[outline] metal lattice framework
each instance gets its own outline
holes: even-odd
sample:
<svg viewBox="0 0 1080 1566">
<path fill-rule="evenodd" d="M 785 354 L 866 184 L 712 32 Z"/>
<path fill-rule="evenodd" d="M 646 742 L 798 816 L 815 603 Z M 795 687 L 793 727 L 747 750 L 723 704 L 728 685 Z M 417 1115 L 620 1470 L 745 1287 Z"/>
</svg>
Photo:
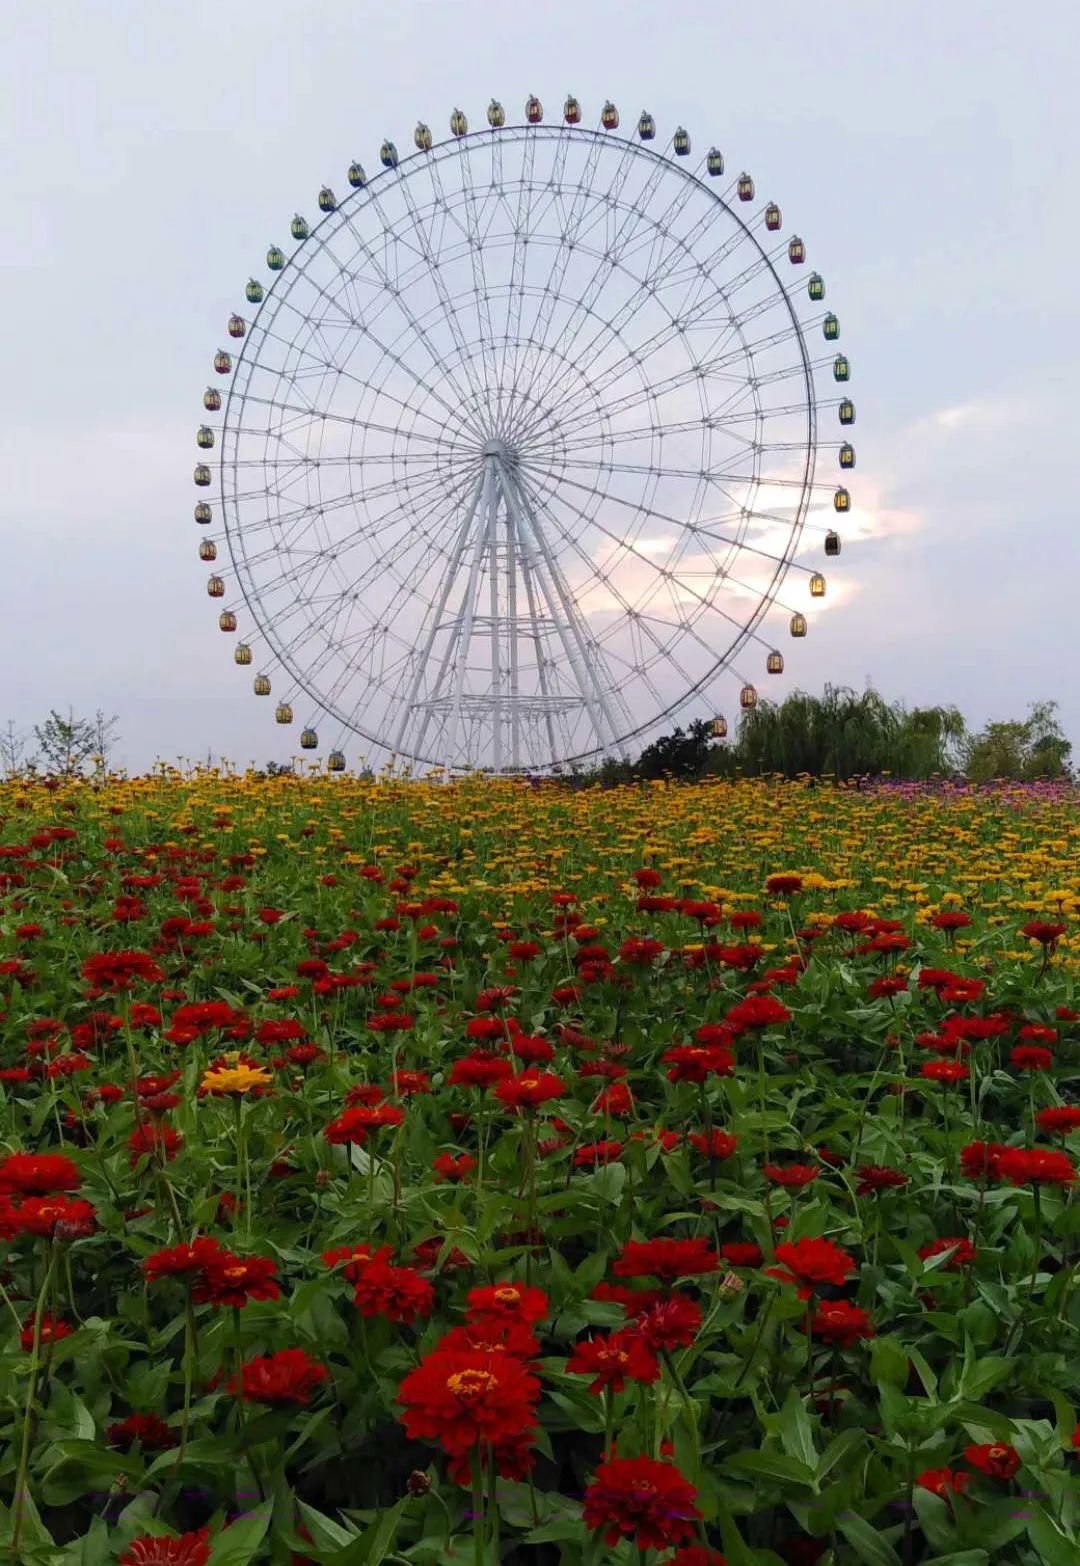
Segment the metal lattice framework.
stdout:
<svg viewBox="0 0 1080 1566">
<path fill-rule="evenodd" d="M 778 239 L 780 209 L 756 204 L 749 175 L 726 183 L 716 148 L 694 167 L 685 130 L 660 151 L 644 115 L 631 136 L 616 133 L 610 103 L 597 130 L 581 126 L 569 99 L 564 124 L 544 125 L 530 99 L 526 125 L 506 125 L 495 103 L 484 129 L 469 133 L 458 110 L 444 143 L 419 126 L 413 156 L 384 143 L 373 179 L 354 163 L 346 200 L 323 188 L 317 226 L 294 217 L 292 255 L 270 248 L 271 285 L 247 284 L 254 319 L 230 318 L 237 349 L 214 358 L 228 390 L 207 389 L 204 406 L 223 413 L 220 430 L 202 425 L 196 483 L 209 486 L 216 446 L 221 531 L 199 548 L 212 561 L 223 537 L 241 600 L 222 610 L 221 628 L 235 632 L 245 608 L 254 624 L 234 655 L 285 672 L 276 717 L 291 722 L 293 701 L 311 704 L 303 746 L 317 745 L 314 712 L 371 746 L 421 765 L 534 772 L 620 752 L 695 704 L 715 707 L 720 680 L 735 675 L 745 708 L 757 698 L 735 665 L 757 644 L 771 673 L 784 667 L 763 622 L 775 603 L 805 635 L 806 618 L 777 597 L 793 567 L 821 597 L 825 579 L 797 558 L 804 530 L 851 504 L 846 489 L 815 484 L 820 374 L 846 381 L 847 359 L 811 355 L 808 328 L 837 337 L 818 274 L 805 281 L 803 241 Z M 828 403 L 850 424 L 855 410 L 845 397 Z M 229 584 L 212 575 L 210 595 L 226 599 Z M 212 523 L 215 508 L 202 500 L 196 519 Z M 269 694 L 270 674 L 259 673 L 255 691 Z M 825 552 L 840 550 L 830 524 Z"/>
</svg>

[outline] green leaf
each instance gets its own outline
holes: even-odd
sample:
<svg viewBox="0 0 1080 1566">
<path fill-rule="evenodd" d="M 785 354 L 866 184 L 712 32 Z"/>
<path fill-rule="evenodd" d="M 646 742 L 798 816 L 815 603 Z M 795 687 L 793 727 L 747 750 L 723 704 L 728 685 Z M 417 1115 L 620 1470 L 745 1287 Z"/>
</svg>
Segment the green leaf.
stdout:
<svg viewBox="0 0 1080 1566">
<path fill-rule="evenodd" d="M 1080 1553 L 1076 1541 L 1064 1535 L 1042 1508 L 1034 1507 L 1028 1519 L 1028 1534 L 1041 1561 L 1046 1566 L 1075 1566 Z"/>
<path fill-rule="evenodd" d="M 837 1517 L 837 1525 L 855 1551 L 858 1559 L 867 1566 L 901 1566 L 900 1559 L 890 1543 L 874 1525 L 865 1518 L 850 1512 Z"/>
<path fill-rule="evenodd" d="M 804 1463 L 781 1452 L 765 1450 L 738 1453 L 726 1460 L 722 1466 L 724 1471 L 776 1481 L 782 1485 L 814 1486 L 815 1481 L 815 1471 Z"/>
<path fill-rule="evenodd" d="M 272 1500 L 262 1502 L 252 1513 L 241 1516 L 219 1533 L 212 1546 L 208 1566 L 247 1566 L 256 1553 L 268 1529 L 273 1505 Z"/>
<path fill-rule="evenodd" d="M 627 1169 L 620 1163 L 612 1163 L 595 1170 L 590 1179 L 590 1185 L 598 1200 L 616 1206 L 621 1200 L 627 1177 Z"/>
<path fill-rule="evenodd" d="M 874 1342 L 871 1353 L 870 1366 L 871 1379 L 877 1383 L 884 1383 L 900 1389 L 906 1386 L 908 1379 L 908 1356 L 895 1340 L 888 1337 L 879 1337 Z"/>
<path fill-rule="evenodd" d="M 854 1450 L 863 1446 L 865 1439 L 864 1432 L 860 1430 L 850 1429 L 839 1433 L 828 1445 L 818 1464 L 816 1472 L 816 1480 L 819 1485 L 830 1472 Z"/>
<path fill-rule="evenodd" d="M 916 1487 L 911 1497 L 921 1530 L 931 1545 L 939 1549 L 947 1549 L 956 1543 L 956 1526 L 949 1506 L 945 1500 L 921 1487 Z"/>
<path fill-rule="evenodd" d="M 342 1547 L 350 1544 L 361 1536 L 354 1530 L 348 1530 L 332 1519 L 306 1503 L 298 1500 L 297 1509 L 299 1516 L 309 1529 L 318 1548 Z"/>
<path fill-rule="evenodd" d="M 803 1398 L 795 1387 L 791 1387 L 780 1412 L 777 1426 L 785 1452 L 808 1469 L 812 1476 L 816 1472 L 819 1456 L 815 1444 L 812 1424 L 804 1406 Z"/>
<path fill-rule="evenodd" d="M 108 1490 L 120 1475 L 136 1480 L 141 1471 L 138 1461 L 127 1455 L 100 1447 L 89 1441 L 65 1441 L 56 1444 L 52 1451 L 59 1457 L 42 1478 L 40 1492 L 42 1500 L 49 1506 L 62 1506 L 103 1489 Z"/>
<path fill-rule="evenodd" d="M 358 1540 L 337 1554 L 328 1557 L 326 1566 L 379 1566 L 394 1545 L 402 1516 L 411 1498 L 407 1495 L 397 1502 L 394 1507 L 380 1515 Z"/>
<path fill-rule="evenodd" d="M 114 1556 L 109 1543 L 109 1529 L 103 1517 L 97 1515 L 92 1519 L 88 1532 L 81 1538 L 71 1541 L 63 1555 L 63 1566 L 102 1566 Z"/>
<path fill-rule="evenodd" d="M 990 1556 L 986 1550 L 977 1548 L 953 1552 L 935 1557 L 925 1562 L 923 1566 L 987 1566 Z"/>
<path fill-rule="evenodd" d="M 718 1511 L 718 1518 L 721 1530 L 724 1553 L 729 1566 L 784 1566 L 779 1557 L 772 1550 L 752 1550 L 744 1540 L 727 1508 L 721 1505 Z"/>
</svg>

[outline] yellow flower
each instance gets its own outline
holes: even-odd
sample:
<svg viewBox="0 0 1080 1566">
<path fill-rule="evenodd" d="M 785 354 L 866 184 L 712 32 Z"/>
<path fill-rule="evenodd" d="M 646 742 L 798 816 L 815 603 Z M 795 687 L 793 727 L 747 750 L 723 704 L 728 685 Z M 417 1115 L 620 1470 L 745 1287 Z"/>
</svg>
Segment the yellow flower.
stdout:
<svg viewBox="0 0 1080 1566">
<path fill-rule="evenodd" d="M 272 1073 L 261 1066 L 240 1065 L 211 1067 L 205 1073 L 201 1083 L 201 1089 L 210 1094 L 245 1094 L 253 1089 L 269 1085 L 273 1080 Z"/>
</svg>

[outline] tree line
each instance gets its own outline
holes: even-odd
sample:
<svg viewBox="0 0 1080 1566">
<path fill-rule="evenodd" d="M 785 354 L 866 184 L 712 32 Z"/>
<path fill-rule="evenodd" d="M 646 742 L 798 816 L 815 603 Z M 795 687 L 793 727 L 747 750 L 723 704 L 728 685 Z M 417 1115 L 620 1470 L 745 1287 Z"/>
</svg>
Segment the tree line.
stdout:
<svg viewBox="0 0 1080 1566">
<path fill-rule="evenodd" d="M 997 779 L 1032 780 L 1070 777 L 1071 745 L 1061 729 L 1056 701 L 1034 702 L 1023 719 L 992 722 L 972 732 L 956 706 L 908 707 L 899 702 L 888 702 L 872 688 L 861 691 L 828 685 L 819 697 L 797 690 L 779 702 L 763 700 L 742 715 L 732 739 L 717 740 L 711 719 L 697 719 L 648 744 L 635 761 L 608 759 L 592 770 L 573 769 L 563 780 L 579 784 L 682 778 L 781 775 L 837 778 L 882 777 L 915 781 L 957 776 L 976 783 Z M 20 733 L 10 721 L 0 732 L 0 768 L 7 776 L 32 775 L 68 778 L 106 772 L 117 741 L 117 719 L 98 711 L 90 718 L 77 717 L 69 707 L 66 716 L 54 709 L 28 733 Z M 291 772 L 292 766 L 270 762 L 266 775 Z"/>
<path fill-rule="evenodd" d="M 742 715 L 734 738 L 717 741 L 711 720 L 698 719 L 650 743 L 635 761 L 608 760 L 589 772 L 574 772 L 575 780 L 610 783 L 640 779 L 754 776 L 770 775 L 831 777 L 844 781 L 861 777 L 889 777 L 920 782 L 936 777 L 955 777 L 978 783 L 997 779 L 1030 780 L 1070 777 L 1071 745 L 1061 729 L 1056 701 L 1034 702 L 1023 719 L 992 722 L 972 732 L 956 706 L 908 707 L 899 702 L 890 703 L 872 688 L 862 691 L 828 685 L 820 697 L 797 690 L 779 702 L 763 700 Z"/>
</svg>

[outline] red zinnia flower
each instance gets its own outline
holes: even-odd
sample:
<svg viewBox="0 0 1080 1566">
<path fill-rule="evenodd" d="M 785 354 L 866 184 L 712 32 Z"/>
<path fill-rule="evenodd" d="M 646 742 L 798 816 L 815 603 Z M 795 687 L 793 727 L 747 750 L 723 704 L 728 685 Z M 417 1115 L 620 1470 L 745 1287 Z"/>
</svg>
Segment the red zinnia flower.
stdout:
<svg viewBox="0 0 1080 1566">
<path fill-rule="evenodd" d="M 589 1388 L 591 1395 L 598 1395 L 607 1389 L 617 1394 L 624 1389 L 627 1379 L 651 1384 L 658 1379 L 660 1372 L 658 1360 L 647 1342 L 635 1332 L 623 1330 L 604 1337 L 588 1339 L 577 1344 L 565 1366 L 568 1373 L 594 1376 Z"/>
<path fill-rule="evenodd" d="M 1024 1025 L 1019 1029 L 1018 1036 L 1019 1043 L 1039 1043 L 1047 1045 L 1052 1045 L 1058 1042 L 1059 1036 L 1057 1029 L 1045 1025 L 1029 1023 Z"/>
<path fill-rule="evenodd" d="M 868 993 L 871 999 L 884 998 L 890 998 L 906 992 L 908 988 L 908 982 L 906 978 L 895 976 L 883 976 L 873 980 L 868 987 Z"/>
<path fill-rule="evenodd" d="M 1039 1045 L 1029 1044 L 1019 1044 L 1013 1048 L 1010 1054 L 1010 1063 L 1019 1071 L 1043 1071 L 1051 1069 L 1054 1063 L 1052 1050 Z"/>
<path fill-rule="evenodd" d="M 653 1276 L 668 1284 L 682 1278 L 715 1272 L 719 1265 L 719 1256 L 704 1239 L 681 1240 L 663 1238 L 645 1242 L 627 1241 L 612 1270 L 619 1277 Z"/>
<path fill-rule="evenodd" d="M 323 1134 L 327 1141 L 336 1145 L 364 1142 L 370 1132 L 389 1126 L 401 1125 L 405 1117 L 405 1111 L 398 1106 L 381 1104 L 357 1105 L 348 1109 L 325 1127 Z"/>
<path fill-rule="evenodd" d="M 926 1261 L 948 1252 L 953 1253 L 943 1265 L 941 1270 L 950 1271 L 959 1271 L 966 1265 L 973 1263 L 977 1258 L 977 1248 L 965 1237 L 948 1237 L 938 1239 L 919 1249 L 918 1255 L 921 1260 Z"/>
<path fill-rule="evenodd" d="M 191 1243 L 160 1250 L 144 1258 L 141 1264 L 148 1282 L 171 1276 L 187 1276 L 202 1273 L 211 1262 L 225 1253 L 217 1240 L 209 1237 L 198 1237 Z"/>
<path fill-rule="evenodd" d="M 362 1270 L 355 1286 L 354 1302 L 365 1318 L 384 1316 L 391 1321 L 412 1325 L 417 1316 L 430 1314 L 434 1301 L 434 1290 L 430 1282 L 410 1268 L 394 1267 L 384 1260 L 374 1260 Z"/>
<path fill-rule="evenodd" d="M 791 1020 L 791 1012 L 784 1004 L 771 995 L 757 995 L 748 997 L 731 1008 L 725 1017 L 728 1024 L 737 1034 L 753 1029 L 762 1029 L 787 1023 Z"/>
<path fill-rule="evenodd" d="M 540 1381 L 516 1358 L 505 1353 L 436 1351 L 426 1357 L 403 1381 L 396 1400 L 404 1406 L 403 1424 L 410 1439 L 436 1441 L 451 1455 L 463 1455 L 480 1444 L 513 1442 L 535 1428 L 535 1408 L 540 1396 Z"/>
<path fill-rule="evenodd" d="M 448 1085 L 487 1088 L 513 1074 L 513 1068 L 505 1058 L 483 1050 L 475 1050 L 467 1056 L 454 1062 L 448 1080 Z M 500 1033 L 503 1025 L 499 1024 Z"/>
<path fill-rule="evenodd" d="M 998 1162 L 998 1175 L 1014 1185 L 1037 1184 L 1070 1185 L 1076 1181 L 1076 1170 L 1066 1153 L 1057 1150 L 1034 1147 L 1036 1148 L 1008 1148 L 1003 1151 Z"/>
<path fill-rule="evenodd" d="M 721 1246 L 721 1257 L 732 1266 L 759 1266 L 763 1260 L 763 1252 L 758 1245 L 748 1242 L 732 1242 Z"/>
<path fill-rule="evenodd" d="M 701 1308 L 687 1296 L 677 1294 L 668 1299 L 661 1299 L 636 1316 L 636 1330 L 653 1352 L 670 1351 L 675 1348 L 688 1347 L 694 1340 L 703 1322 Z M 594 1292 L 594 1298 L 600 1297 Z"/>
<path fill-rule="evenodd" d="M 821 1174 L 820 1167 L 800 1164 L 781 1166 L 766 1163 L 763 1167 L 763 1173 L 768 1180 L 786 1189 L 800 1190 L 810 1184 Z"/>
<path fill-rule="evenodd" d="M 81 1182 L 81 1174 L 75 1163 L 68 1157 L 58 1154 L 14 1153 L 0 1161 L 0 1192 L 12 1194 L 42 1195 L 77 1190 Z"/>
<path fill-rule="evenodd" d="M 170 1161 L 183 1146 L 183 1137 L 172 1128 L 158 1122 L 144 1122 L 141 1126 L 137 1126 L 128 1138 L 129 1160 L 131 1168 L 135 1168 L 143 1156 L 155 1152 L 159 1153 L 165 1161 Z"/>
<path fill-rule="evenodd" d="M 828 1240 L 821 1238 L 803 1238 L 793 1243 L 785 1242 L 776 1247 L 775 1258 L 782 1265 L 766 1269 L 767 1275 L 795 1285 L 799 1299 L 808 1299 L 821 1284 L 842 1286 L 855 1271 L 855 1262 L 848 1253 Z"/>
<path fill-rule="evenodd" d="M 617 1161 L 620 1157 L 624 1149 L 623 1143 L 612 1140 L 602 1140 L 596 1143 L 582 1145 L 576 1151 L 574 1157 L 575 1166 L 581 1168 L 594 1168 Z"/>
<path fill-rule="evenodd" d="M 561 1078 L 552 1073 L 527 1072 L 521 1075 L 508 1077 L 494 1084 L 494 1093 L 506 1108 L 523 1109 L 534 1109 L 546 1102 L 562 1097 L 566 1091 L 566 1085 Z"/>
<path fill-rule="evenodd" d="M 12 1210 L 19 1230 L 39 1236 L 53 1236 L 59 1240 L 81 1238 L 92 1233 L 96 1222 L 96 1210 L 87 1200 L 73 1200 L 59 1194 L 46 1197 L 31 1197 Z"/>
<path fill-rule="evenodd" d="M 466 1179 L 477 1166 L 477 1160 L 467 1153 L 456 1155 L 446 1152 L 436 1156 L 433 1162 L 433 1168 L 440 1183 L 455 1183 Z"/>
<path fill-rule="evenodd" d="M 585 1494 L 584 1517 L 587 1528 L 603 1531 L 606 1544 L 614 1547 L 624 1535 L 640 1550 L 664 1549 L 691 1539 L 702 1516 L 695 1504 L 697 1492 L 672 1464 L 645 1457 L 632 1458 L 613 1458 L 600 1464 Z"/>
<path fill-rule="evenodd" d="M 778 873 L 767 876 L 765 885 L 766 891 L 775 895 L 784 896 L 799 892 L 803 885 L 803 880 L 801 875 L 793 873 Z"/>
<path fill-rule="evenodd" d="M 475 1008 L 479 1012 L 490 1012 L 504 1010 L 519 992 L 518 986 L 494 986 L 479 992 L 476 998 Z"/>
<path fill-rule="evenodd" d="M 942 1059 L 926 1062 L 920 1067 L 920 1075 L 925 1079 L 948 1083 L 954 1083 L 968 1078 L 971 1070 L 965 1063 L 955 1060 Z"/>
<path fill-rule="evenodd" d="M 962 1148 L 960 1154 L 960 1168 L 965 1177 L 978 1180 L 998 1178 L 1001 1157 L 1008 1150 L 1004 1144 L 976 1141 Z"/>
<path fill-rule="evenodd" d="M 75 1329 L 69 1324 L 60 1318 L 44 1313 L 41 1318 L 40 1329 L 37 1334 L 40 1345 L 56 1342 L 71 1335 Z M 24 1352 L 32 1352 L 36 1327 L 36 1316 L 31 1316 L 22 1329 L 20 1336 L 20 1345 Z"/>
<path fill-rule="evenodd" d="M 1050 1133 L 1057 1132 L 1064 1135 L 1080 1127 L 1080 1107 L 1067 1106 L 1052 1106 L 1038 1112 L 1035 1123 L 1044 1131 Z"/>
<path fill-rule="evenodd" d="M 82 976 L 96 990 L 119 991 L 129 989 L 136 981 L 154 983 L 164 982 L 165 975 L 155 960 L 147 953 L 135 951 L 96 954 L 86 959 L 82 966 Z"/>
<path fill-rule="evenodd" d="M 918 1475 L 915 1481 L 916 1485 L 938 1496 L 945 1497 L 951 1492 L 960 1493 L 969 1485 L 971 1476 L 960 1471 L 955 1471 L 947 1466 L 939 1469 L 929 1469 Z"/>
<path fill-rule="evenodd" d="M 548 1296 L 538 1288 L 507 1281 L 491 1286 L 478 1287 L 470 1291 L 467 1297 L 467 1309 L 471 1319 L 508 1326 L 518 1323 L 532 1324 L 543 1320 L 550 1314 Z"/>
<path fill-rule="evenodd" d="M 342 1276 L 351 1283 L 356 1284 L 367 1265 L 374 1261 L 387 1261 L 393 1254 L 393 1247 L 383 1246 L 373 1250 L 370 1244 L 361 1243 L 350 1246 L 339 1247 L 321 1253 L 321 1259 L 326 1266 L 333 1268 L 343 1262 L 347 1263 L 342 1269 Z"/>
<path fill-rule="evenodd" d="M 593 1114 L 606 1114 L 617 1117 L 629 1116 L 634 1110 L 634 1099 L 630 1089 L 625 1082 L 616 1081 L 599 1093 L 592 1107 Z"/>
<path fill-rule="evenodd" d="M 303 1349 L 295 1348 L 279 1351 L 268 1356 L 254 1358 L 241 1366 L 240 1378 L 232 1377 L 227 1388 L 231 1395 L 241 1395 L 244 1400 L 271 1406 L 306 1406 L 319 1385 L 329 1379 L 329 1373 L 324 1367 L 311 1359 Z"/>
<path fill-rule="evenodd" d="M 144 1451 L 155 1451 L 166 1450 L 176 1445 L 179 1439 L 175 1431 L 156 1413 L 141 1414 L 134 1413 L 108 1427 L 107 1438 L 111 1445 L 127 1449 L 138 1440 Z"/>
<path fill-rule="evenodd" d="M 1021 1467 L 1021 1457 L 1014 1447 L 1006 1443 L 981 1443 L 966 1445 L 964 1453 L 964 1460 L 989 1477 L 1003 1481 L 1011 1479 Z"/>
<path fill-rule="evenodd" d="M 653 867 L 642 867 L 632 872 L 632 878 L 639 888 L 646 889 L 654 889 L 660 886 L 662 879 L 661 873 Z"/>
<path fill-rule="evenodd" d="M 812 1335 L 822 1341 L 844 1347 L 851 1347 L 855 1342 L 875 1337 L 875 1331 L 868 1312 L 843 1300 L 831 1302 L 821 1302 L 811 1316 Z"/>
<path fill-rule="evenodd" d="M 695 1083 L 704 1083 L 709 1075 L 731 1076 L 734 1068 L 734 1056 L 730 1049 L 721 1044 L 707 1045 L 675 1045 L 664 1052 L 661 1060 L 670 1067 L 666 1075 L 670 1082 L 687 1081 Z"/>
<path fill-rule="evenodd" d="M 192 1297 L 198 1303 L 208 1303 L 219 1306 L 243 1307 L 251 1300 L 277 1300 L 280 1296 L 280 1289 L 276 1281 L 276 1269 L 273 1260 L 258 1256 L 243 1257 L 224 1251 L 210 1258 L 195 1284 Z"/>
<path fill-rule="evenodd" d="M 1040 920 L 1033 920 L 1020 927 L 1020 933 L 1028 938 L 1036 941 L 1051 951 L 1055 948 L 1058 940 L 1065 932 L 1067 927 L 1064 923 L 1058 923 Z"/>
<path fill-rule="evenodd" d="M 719 1160 L 727 1159 L 733 1155 L 738 1145 L 738 1137 L 714 1127 L 709 1134 L 698 1132 L 690 1133 L 688 1139 L 691 1145 L 703 1154 Z"/>
<path fill-rule="evenodd" d="M 856 1188 L 856 1195 L 863 1196 L 886 1189 L 902 1187 L 910 1182 L 911 1178 L 888 1166 L 869 1165 L 860 1167 L 857 1171 L 859 1183 Z"/>
<path fill-rule="evenodd" d="M 186 1533 L 175 1538 L 163 1536 L 143 1536 L 135 1539 L 119 1558 L 119 1566 L 207 1566 L 210 1556 L 209 1529 L 203 1528 L 195 1532 Z"/>
</svg>

